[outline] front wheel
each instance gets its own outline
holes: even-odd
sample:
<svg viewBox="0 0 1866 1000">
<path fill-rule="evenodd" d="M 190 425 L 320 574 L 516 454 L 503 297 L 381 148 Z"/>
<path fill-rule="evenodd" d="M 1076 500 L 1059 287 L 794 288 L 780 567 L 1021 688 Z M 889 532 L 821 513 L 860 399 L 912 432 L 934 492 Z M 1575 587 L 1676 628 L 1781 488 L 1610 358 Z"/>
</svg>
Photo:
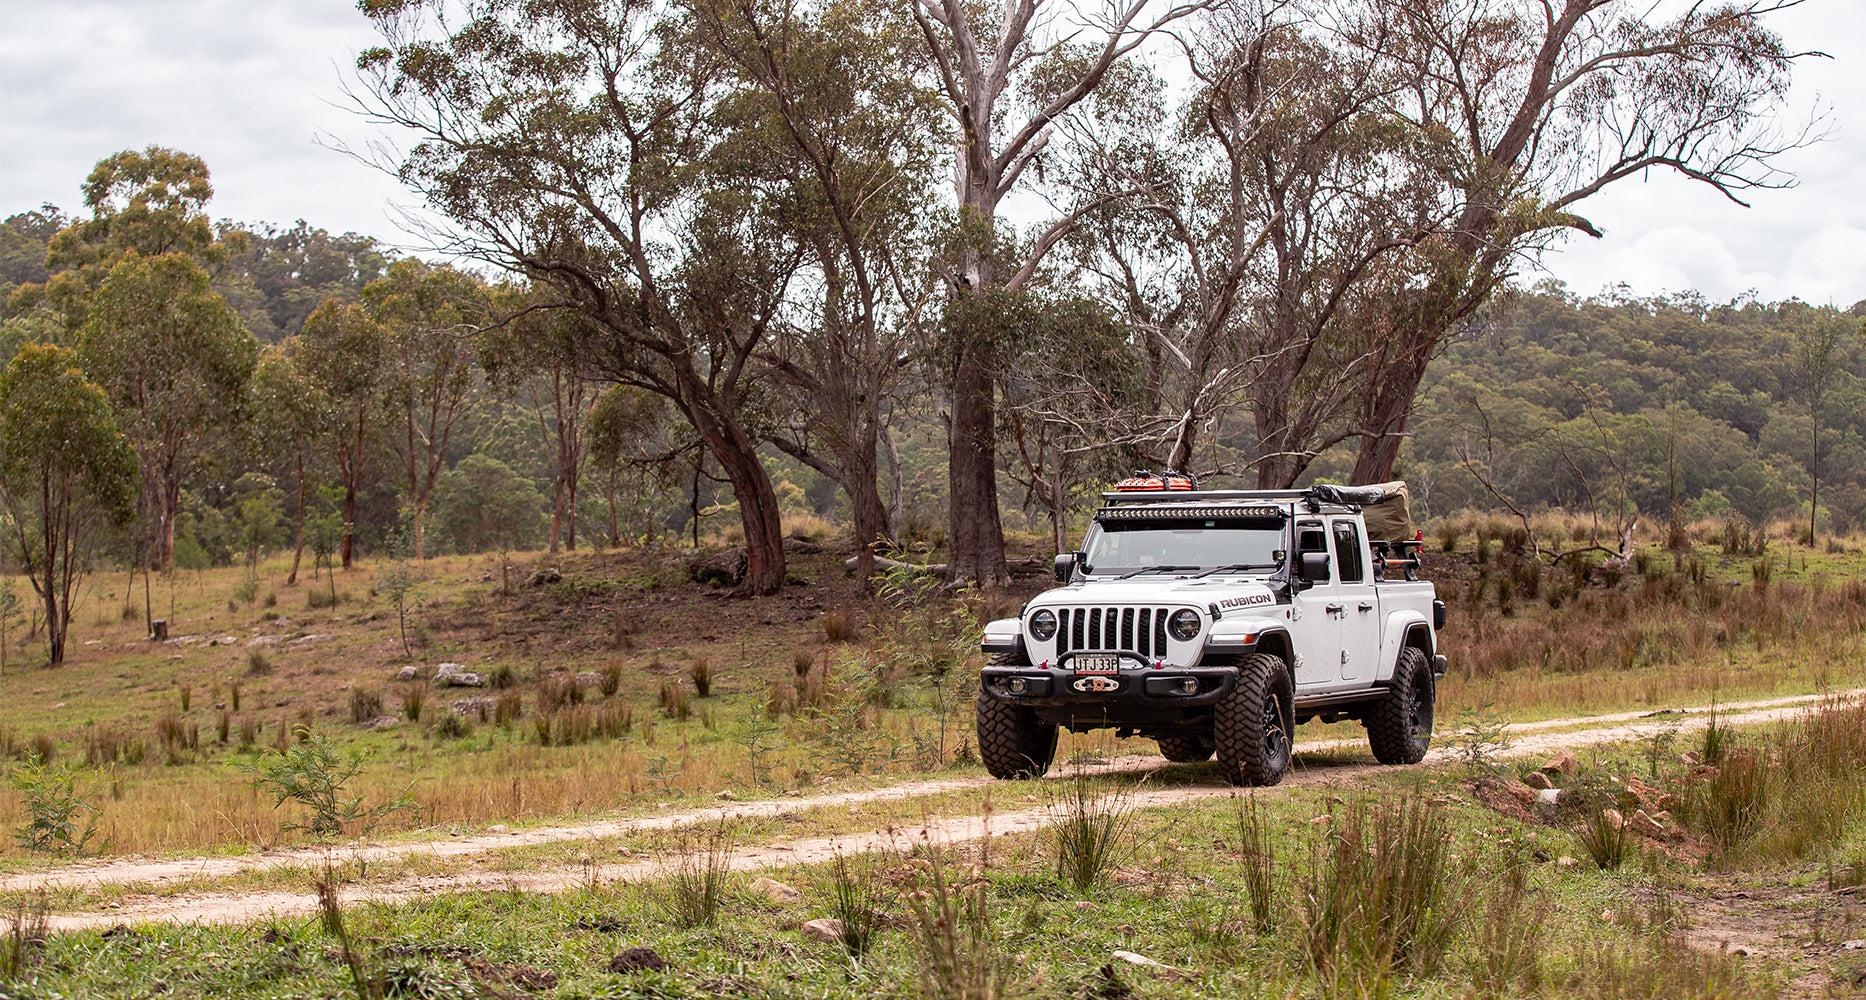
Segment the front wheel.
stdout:
<svg viewBox="0 0 1866 1000">
<path fill-rule="evenodd" d="M 1293 746 L 1293 682 L 1287 666 L 1280 657 L 1267 654 L 1246 655 L 1238 669 L 1238 681 L 1232 692 L 1214 705 L 1214 737 L 1218 762 L 1227 780 L 1234 784 L 1269 786 L 1280 782 L 1289 768 Z"/>
<path fill-rule="evenodd" d="M 1031 709 L 1005 703 L 989 696 L 981 687 L 976 701 L 976 724 L 980 757 L 992 777 L 1003 779 L 1039 778 L 1048 768 L 1053 758 L 1058 738 L 1058 726 L 1038 721 Z"/>
<path fill-rule="evenodd" d="M 1429 748 L 1433 725 L 1435 691 L 1430 662 L 1420 649 L 1410 646 L 1402 649 L 1387 696 L 1376 705 L 1366 718 L 1370 746 L 1377 760 L 1386 765 L 1412 764 L 1421 761 Z"/>
</svg>

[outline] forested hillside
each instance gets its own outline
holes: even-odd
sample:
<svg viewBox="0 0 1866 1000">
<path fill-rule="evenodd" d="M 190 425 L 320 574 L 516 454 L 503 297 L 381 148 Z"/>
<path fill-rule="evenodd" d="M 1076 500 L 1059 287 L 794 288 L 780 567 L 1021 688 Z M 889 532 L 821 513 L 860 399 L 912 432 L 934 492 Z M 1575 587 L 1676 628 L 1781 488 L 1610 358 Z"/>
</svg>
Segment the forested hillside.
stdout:
<svg viewBox="0 0 1866 1000">
<path fill-rule="evenodd" d="M 1497 321 L 1458 338 L 1431 370 L 1402 470 L 1434 512 L 1499 506 L 1499 496 L 1528 507 L 1616 510 L 1624 504 L 1661 520 L 1678 504 L 1687 517 L 1718 516 L 1733 510 L 1754 522 L 1791 515 L 1805 519 L 1818 473 L 1822 522 L 1842 531 L 1859 526 L 1866 501 L 1866 338 L 1861 337 L 1866 301 L 1845 309 L 1793 301 L 1709 303 L 1691 292 L 1644 300 L 1610 294 L 1581 300 L 1557 288 L 1542 287 L 1513 297 Z"/>
</svg>

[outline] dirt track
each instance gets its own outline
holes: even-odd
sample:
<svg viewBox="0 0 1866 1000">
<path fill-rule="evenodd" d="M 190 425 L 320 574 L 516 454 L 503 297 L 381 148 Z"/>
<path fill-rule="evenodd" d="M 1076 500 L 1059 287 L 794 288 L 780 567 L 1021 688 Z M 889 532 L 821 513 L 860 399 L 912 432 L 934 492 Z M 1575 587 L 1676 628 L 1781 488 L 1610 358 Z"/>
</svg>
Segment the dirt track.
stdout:
<svg viewBox="0 0 1866 1000">
<path fill-rule="evenodd" d="M 175 860 L 116 860 L 43 870 L 0 879 L 0 890 L 17 891 L 45 887 L 87 888 L 108 885 L 148 885 L 230 877 L 246 872 L 293 867 L 312 869 L 353 861 L 385 861 L 401 858 L 455 858 L 519 846 L 577 841 L 710 822 L 723 818 L 771 816 L 811 808 L 926 796 L 990 784 L 989 778 L 910 782 L 886 788 L 811 797 L 749 802 L 649 817 L 393 844 L 354 844 L 316 849 L 270 852 L 254 857 Z M 923 837 L 946 844 L 1030 831 L 1050 823 L 1048 808 L 1014 812 L 933 818 L 926 825 L 853 836 L 790 841 L 735 848 L 731 866 L 739 870 L 831 860 L 836 852 L 867 852 L 913 843 Z M 59 931 L 142 921 L 232 923 L 315 912 L 316 900 L 307 884 L 305 892 L 268 891 L 188 894 L 134 901 L 104 912 L 50 916 L 51 928 Z M 606 882 L 647 878 L 666 871 L 668 860 L 656 860 L 519 874 L 475 873 L 414 878 L 373 885 L 350 893 L 350 900 L 403 901 L 415 896 L 484 888 L 557 893 L 595 879 Z M 1702 728 L 1710 718 L 1708 706 L 1678 714 L 1624 713 L 1510 726 L 1510 756 L 1544 755 L 1559 749 L 1626 741 L 1676 725 L 1682 733 Z M 1781 720 L 1821 700 L 1817 695 L 1719 705 L 1720 719 L 1735 725 Z M 1346 782 L 1383 769 L 1370 761 L 1296 770 L 1278 789 Z M 1135 792 L 1131 805 L 1146 808 L 1235 794 L 1235 789 L 1216 783 Z M 1158 757 L 1121 757 L 1087 769 L 1092 773 L 1141 773 L 1163 765 Z M 1301 743 L 1298 753 L 1360 745 L 1356 740 Z M 1428 765 L 1450 763 L 1453 751 L 1442 742 L 1427 758 Z M 1866 689 L 1837 694 L 1843 699 L 1866 697 Z"/>
</svg>

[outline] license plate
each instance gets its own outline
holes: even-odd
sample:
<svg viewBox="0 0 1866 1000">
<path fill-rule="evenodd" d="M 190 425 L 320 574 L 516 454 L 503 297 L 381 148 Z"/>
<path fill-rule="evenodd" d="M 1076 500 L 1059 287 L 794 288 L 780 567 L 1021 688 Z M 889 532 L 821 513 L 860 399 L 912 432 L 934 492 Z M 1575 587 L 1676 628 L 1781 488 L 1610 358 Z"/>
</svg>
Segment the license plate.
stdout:
<svg viewBox="0 0 1866 1000">
<path fill-rule="evenodd" d="M 1106 653 L 1104 654 L 1079 654 L 1072 659 L 1072 666 L 1075 674 L 1118 674 L 1119 660 L 1118 654 Z"/>
</svg>

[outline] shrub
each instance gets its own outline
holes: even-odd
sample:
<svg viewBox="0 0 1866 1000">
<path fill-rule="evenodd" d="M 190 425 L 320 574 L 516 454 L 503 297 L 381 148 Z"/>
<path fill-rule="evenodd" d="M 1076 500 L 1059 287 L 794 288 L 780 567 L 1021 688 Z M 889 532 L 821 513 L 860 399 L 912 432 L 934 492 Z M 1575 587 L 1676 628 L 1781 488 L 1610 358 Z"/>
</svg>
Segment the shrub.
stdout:
<svg viewBox="0 0 1866 1000">
<path fill-rule="evenodd" d="M 731 859 L 731 828 L 723 821 L 710 829 L 683 838 L 682 850 L 670 873 L 661 883 L 650 890 L 653 899 L 677 926 L 686 929 L 712 925 L 723 903 Z"/>
<path fill-rule="evenodd" d="M 677 680 L 664 679 L 660 686 L 658 699 L 661 709 L 667 717 L 680 721 L 684 721 L 691 717 L 692 710 L 685 686 Z"/>
<path fill-rule="evenodd" d="M 509 689 L 501 692 L 498 697 L 495 709 L 495 722 L 502 727 L 509 727 L 512 722 L 522 716 L 523 705 L 521 692 L 515 689 Z"/>
<path fill-rule="evenodd" d="M 854 861 L 839 852 L 825 874 L 824 887 L 832 917 L 841 923 L 840 941 L 850 955 L 859 958 L 868 952 L 875 938 L 886 923 L 887 915 L 880 907 L 885 900 L 882 890 L 884 883 L 871 860 L 864 858 Z"/>
<path fill-rule="evenodd" d="M 1083 892 L 1092 888 L 1121 857 L 1132 849 L 1127 833 L 1132 813 L 1129 794 L 1111 790 L 1078 774 L 1051 803 L 1052 811 L 1062 817 L 1055 827 L 1057 874 Z"/>
<path fill-rule="evenodd" d="M 253 677 L 261 677 L 270 675 L 273 671 L 273 664 L 263 650 L 256 648 L 248 651 L 246 674 Z"/>
<path fill-rule="evenodd" d="M 446 739 L 454 739 L 463 738 L 471 735 L 473 731 L 473 725 L 466 717 L 452 712 L 444 712 L 434 727 L 434 733 L 437 738 Z"/>
<path fill-rule="evenodd" d="M 252 785 L 275 796 L 275 809 L 289 800 L 299 803 L 310 812 L 307 823 L 285 823 L 285 830 L 303 830 L 315 836 L 337 836 L 354 823 L 366 834 L 382 824 L 394 812 L 415 807 L 407 788 L 391 800 L 372 807 L 363 806 L 363 795 L 347 796 L 347 784 L 361 772 L 369 756 L 367 751 L 354 747 L 341 754 L 326 734 L 301 727 L 298 744 L 281 751 L 266 752 L 256 761 L 234 763 L 237 769 L 252 776 Z"/>
<path fill-rule="evenodd" d="M 382 714 L 383 703 L 381 689 L 352 688 L 349 698 L 349 709 L 352 723 L 363 724 L 369 722 Z"/>
<path fill-rule="evenodd" d="M 605 697 L 612 697 L 619 691 L 623 670 L 622 664 L 609 664 L 603 669 L 599 683 L 599 689 Z"/>
<path fill-rule="evenodd" d="M 823 613 L 820 620 L 826 641 L 833 643 L 842 643 L 847 636 L 847 617 L 838 611 L 828 611 Z"/>
<path fill-rule="evenodd" d="M 711 664 L 707 659 L 702 658 L 693 662 L 689 669 L 689 675 L 693 683 L 695 692 L 699 698 L 705 699 L 711 696 L 713 678 Z"/>
<path fill-rule="evenodd" d="M 7 780 L 21 794 L 27 821 L 14 831 L 15 843 L 23 849 L 37 852 L 82 854 L 95 834 L 98 809 L 84 800 L 77 786 L 77 777 L 72 771 L 56 767 L 44 758 L 36 755 L 14 767 Z"/>
<path fill-rule="evenodd" d="M 1450 833 L 1441 811 L 1424 802 L 1359 799 L 1350 802 L 1339 812 L 1302 878 L 1304 937 L 1311 964 L 1325 984 L 1379 993 L 1388 976 L 1405 969 L 1431 976 L 1445 955 L 1459 918 L 1457 902 L 1464 891 L 1448 861 Z"/>
<path fill-rule="evenodd" d="M 402 696 L 401 708 L 403 716 L 411 723 L 419 723 L 423 713 L 425 703 L 426 687 L 420 684 L 415 684 L 404 689 Z"/>
</svg>

